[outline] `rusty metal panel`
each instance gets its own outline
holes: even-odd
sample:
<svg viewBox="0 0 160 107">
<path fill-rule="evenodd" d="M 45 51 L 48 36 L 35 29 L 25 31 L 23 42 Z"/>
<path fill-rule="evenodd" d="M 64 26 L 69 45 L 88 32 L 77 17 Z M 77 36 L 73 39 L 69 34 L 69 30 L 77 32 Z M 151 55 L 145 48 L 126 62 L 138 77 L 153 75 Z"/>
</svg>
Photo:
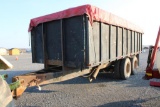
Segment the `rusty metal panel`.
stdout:
<svg viewBox="0 0 160 107">
<path fill-rule="evenodd" d="M 118 33 L 117 36 L 117 57 L 121 57 L 122 55 L 122 33 L 123 35 L 122 29 L 124 28 L 117 27 L 118 32 L 116 33 Z"/>
<path fill-rule="evenodd" d="M 39 25 L 32 30 L 31 34 L 31 38 L 32 46 L 31 44 L 32 48 L 31 46 L 33 52 L 32 55 L 33 64 L 34 63 L 43 63 L 44 62 L 43 47 L 43 36 L 42 38 L 43 32 L 42 33 L 43 29 L 42 31 L 43 28 L 41 23 L 40 25 Z"/>
<path fill-rule="evenodd" d="M 137 32 L 135 32 L 135 54 L 137 51 L 137 47 L 138 49 L 137 42 Z"/>
<path fill-rule="evenodd" d="M 88 40 L 87 38 L 88 42 L 87 45 L 88 43 L 87 47 L 88 45 L 88 55 L 87 53 L 88 58 L 87 65 L 93 66 L 93 65 L 95 62 L 95 53 L 94 49 L 95 51 L 94 46 L 93 33 L 93 31 L 91 30 L 93 30 L 91 25 L 89 21 L 88 24 Z"/>
<path fill-rule="evenodd" d="M 116 59 L 116 26 L 110 26 L 110 61 L 112 61 Z"/>
<path fill-rule="evenodd" d="M 84 20 L 83 16 L 78 16 L 74 17 L 63 19 L 63 36 L 64 44 L 63 42 L 64 46 L 64 65 L 67 67 L 72 67 L 81 68 L 84 64 L 85 62 L 84 61 L 85 53 L 84 55 L 85 51 L 84 47 L 85 41 L 85 33 Z"/>
<path fill-rule="evenodd" d="M 125 29 L 123 29 L 123 56 L 126 56 L 127 52 L 127 30 Z"/>
<path fill-rule="evenodd" d="M 106 24 L 101 23 L 101 61 L 104 62 L 109 61 L 109 26 L 110 25 Z"/>
<path fill-rule="evenodd" d="M 56 65 L 63 66 L 63 64 L 61 60 L 47 60 L 47 64 L 50 65 Z"/>
<path fill-rule="evenodd" d="M 142 34 L 140 32 L 140 41 L 139 39 L 140 43 L 140 51 L 142 51 Z"/>
<path fill-rule="evenodd" d="M 31 32 L 31 43 L 32 57 L 32 63 L 36 63 L 36 57 L 35 44 L 35 37 L 36 33 L 35 32 L 35 28 L 33 28 Z"/>
<path fill-rule="evenodd" d="M 61 34 L 60 30 L 61 32 L 61 27 L 60 20 L 56 20 L 58 21 L 54 21 L 46 23 L 45 24 L 45 28 L 46 42 L 45 41 L 46 45 L 47 59 L 48 60 L 52 60 L 61 61 L 62 59 L 61 44 Z"/>
<path fill-rule="evenodd" d="M 141 51 L 141 33 L 139 33 L 139 51 Z"/>
<path fill-rule="evenodd" d="M 142 46 L 143 42 L 142 41 L 143 37 L 141 33 L 141 52 L 142 50 Z"/>
<path fill-rule="evenodd" d="M 132 53 L 131 52 L 131 32 L 132 31 L 128 30 L 128 37 L 127 35 L 128 39 L 128 48 L 127 51 L 128 49 L 128 54 Z"/>
<path fill-rule="evenodd" d="M 131 53 L 133 54 L 135 52 L 134 49 L 135 45 L 134 47 L 134 39 L 135 35 L 134 37 L 135 33 L 134 31 L 131 31 Z"/>
<path fill-rule="evenodd" d="M 92 29 L 93 33 L 93 41 L 94 45 L 93 43 L 94 51 L 94 56 L 92 57 L 95 57 L 95 62 L 94 63 L 96 64 L 100 62 L 100 23 L 98 22 L 94 22 L 93 25 L 93 31 Z"/>
<path fill-rule="evenodd" d="M 138 48 L 140 47 L 139 44 L 140 46 L 139 40 L 139 36 L 140 38 L 139 33 L 137 33 L 137 51 L 138 53 L 140 49 Z"/>
<path fill-rule="evenodd" d="M 126 55 L 128 55 L 128 30 L 126 29 L 125 28 L 126 32 Z"/>
</svg>

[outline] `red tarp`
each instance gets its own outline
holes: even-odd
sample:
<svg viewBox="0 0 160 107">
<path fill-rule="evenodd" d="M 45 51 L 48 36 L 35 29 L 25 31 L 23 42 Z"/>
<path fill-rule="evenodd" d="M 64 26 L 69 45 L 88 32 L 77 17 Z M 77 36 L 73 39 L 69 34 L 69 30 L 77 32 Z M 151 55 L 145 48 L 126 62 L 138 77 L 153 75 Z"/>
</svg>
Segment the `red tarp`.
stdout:
<svg viewBox="0 0 160 107">
<path fill-rule="evenodd" d="M 105 23 L 118 26 L 126 28 L 132 30 L 143 33 L 143 30 L 137 26 L 131 23 L 126 20 L 119 17 L 103 10 L 91 5 L 82 5 L 84 6 L 80 6 L 68 9 L 55 13 L 54 13 L 47 15 L 39 17 L 32 19 L 31 19 L 28 31 L 31 31 L 34 26 L 35 28 L 38 24 L 50 21 L 55 20 L 66 18 L 67 18 L 80 15 L 87 14 L 89 16 L 89 20 L 92 26 L 93 21 L 96 20 L 94 21 L 99 21 Z"/>
</svg>

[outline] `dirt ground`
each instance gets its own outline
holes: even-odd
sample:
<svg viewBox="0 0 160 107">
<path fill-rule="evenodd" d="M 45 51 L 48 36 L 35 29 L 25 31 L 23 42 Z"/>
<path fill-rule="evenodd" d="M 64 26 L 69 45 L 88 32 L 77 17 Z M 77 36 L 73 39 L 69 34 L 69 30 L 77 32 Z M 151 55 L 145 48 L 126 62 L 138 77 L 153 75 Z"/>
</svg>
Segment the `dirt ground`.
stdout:
<svg viewBox="0 0 160 107">
<path fill-rule="evenodd" d="M 20 107 L 97 107 L 95 106 L 104 107 L 160 107 L 160 88 L 158 87 L 151 87 L 149 84 L 149 80 L 143 80 L 142 78 L 145 74 L 145 69 L 147 62 L 147 52 L 140 54 L 140 66 L 139 66 L 137 74 L 132 76 L 127 80 L 116 80 L 114 79 L 109 75 L 102 73 L 98 74 L 98 75 L 97 79 L 90 83 L 87 78 L 80 77 L 70 80 L 58 83 L 53 84 L 43 85 L 41 91 L 39 91 L 37 87 L 34 87 L 28 88 L 18 100 L 14 100 L 15 106 Z M 30 72 L 41 69 L 43 68 L 43 64 L 32 64 L 31 59 L 31 54 L 23 54 L 19 56 L 18 55 L 19 60 L 15 60 L 16 56 L 3 56 L 8 60 L 14 65 L 14 69 L 3 71 L 5 70 L 1 70 L 0 73 L 1 74 L 7 73 L 9 76 L 7 82 L 11 83 L 11 78 L 14 76 Z"/>
</svg>

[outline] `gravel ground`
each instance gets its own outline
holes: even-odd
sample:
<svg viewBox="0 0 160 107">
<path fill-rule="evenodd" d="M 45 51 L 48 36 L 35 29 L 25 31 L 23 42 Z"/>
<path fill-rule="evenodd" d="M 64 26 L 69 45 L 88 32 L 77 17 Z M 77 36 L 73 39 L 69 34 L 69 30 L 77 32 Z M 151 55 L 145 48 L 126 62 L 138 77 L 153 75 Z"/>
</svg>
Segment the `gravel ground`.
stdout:
<svg viewBox="0 0 160 107">
<path fill-rule="evenodd" d="M 54 84 L 44 85 L 42 86 L 42 90 L 40 91 L 35 87 L 28 88 L 18 100 L 14 100 L 16 106 L 19 107 L 93 107 L 97 106 L 102 107 L 160 107 L 160 88 L 158 87 L 153 87 L 149 86 L 149 81 L 147 80 L 143 80 L 142 78 L 145 74 L 144 70 L 146 66 L 147 61 L 147 53 L 142 53 L 140 56 L 140 66 L 136 75 L 132 76 L 127 80 L 124 81 L 120 80 L 116 80 L 111 77 L 107 74 L 102 74 L 104 73 L 99 74 L 96 80 L 94 80 L 91 84 L 86 78 L 80 77 L 70 80 L 67 81 Z M 14 66 L 15 67 L 11 70 L 7 70 L 5 71 L 1 70 L 0 73 L 1 74 L 7 73 L 9 76 L 9 80 L 6 82 L 10 82 L 13 76 L 29 72 L 41 69 L 43 68 L 43 64 L 32 64 L 31 61 L 31 54 L 24 54 L 19 56 L 19 60 L 17 61 L 15 60 L 15 56 L 4 56 L 5 58 L 11 62 Z"/>
</svg>

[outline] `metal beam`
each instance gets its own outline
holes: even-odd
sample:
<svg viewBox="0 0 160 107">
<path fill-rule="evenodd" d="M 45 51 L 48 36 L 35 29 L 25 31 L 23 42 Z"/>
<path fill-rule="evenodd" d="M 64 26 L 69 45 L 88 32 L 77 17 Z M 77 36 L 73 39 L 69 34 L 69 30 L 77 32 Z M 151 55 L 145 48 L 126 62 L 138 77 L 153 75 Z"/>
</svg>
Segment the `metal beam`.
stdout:
<svg viewBox="0 0 160 107">
<path fill-rule="evenodd" d="M 21 81 L 23 80 L 23 84 L 20 84 L 19 88 L 16 88 L 12 93 L 14 97 L 18 97 L 23 94 L 23 93 L 27 87 L 37 86 L 47 84 L 59 82 L 75 78 L 76 77 L 81 76 L 87 74 L 91 72 L 91 69 L 86 69 L 82 71 L 80 70 L 82 69 L 75 69 L 67 68 L 71 70 L 65 70 L 65 72 L 61 71 L 51 70 L 53 71 L 42 70 L 38 70 L 40 71 L 33 72 L 26 74 L 13 77 L 12 82 Z"/>
</svg>

